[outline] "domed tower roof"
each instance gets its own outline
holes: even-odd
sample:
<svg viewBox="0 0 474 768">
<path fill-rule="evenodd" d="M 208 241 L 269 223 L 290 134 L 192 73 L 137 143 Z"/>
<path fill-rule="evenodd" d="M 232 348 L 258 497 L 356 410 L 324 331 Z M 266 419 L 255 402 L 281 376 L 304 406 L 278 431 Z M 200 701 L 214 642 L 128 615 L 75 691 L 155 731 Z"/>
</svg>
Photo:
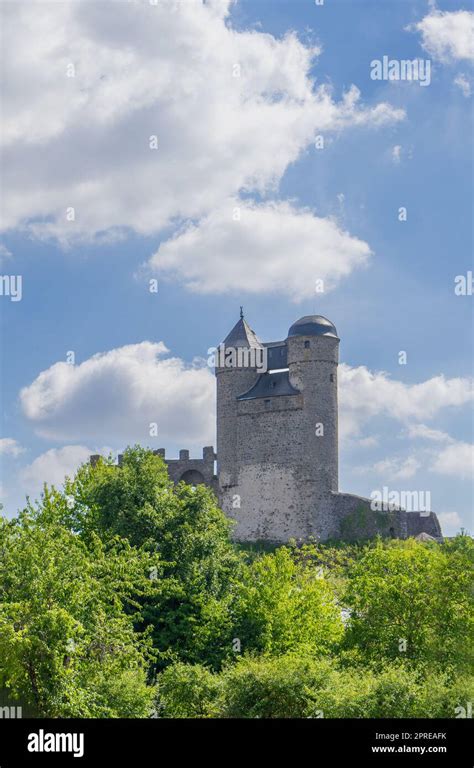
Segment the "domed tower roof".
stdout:
<svg viewBox="0 0 474 768">
<path fill-rule="evenodd" d="M 338 338 L 337 331 L 333 323 L 323 316 L 317 315 L 311 315 L 309 316 L 304 316 L 294 323 L 293 323 L 288 332 L 288 337 L 303 336 L 328 336 Z"/>
</svg>

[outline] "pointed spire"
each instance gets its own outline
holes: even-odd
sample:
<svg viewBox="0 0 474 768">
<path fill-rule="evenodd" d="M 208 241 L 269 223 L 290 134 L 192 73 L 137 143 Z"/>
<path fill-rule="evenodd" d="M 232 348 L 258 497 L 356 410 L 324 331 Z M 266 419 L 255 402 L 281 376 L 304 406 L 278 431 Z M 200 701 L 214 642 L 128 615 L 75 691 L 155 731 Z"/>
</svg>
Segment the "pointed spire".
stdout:
<svg viewBox="0 0 474 768">
<path fill-rule="evenodd" d="M 243 313 L 243 309 L 241 306 L 240 311 L 240 318 L 223 342 L 225 347 L 244 348 L 262 348 L 263 346 L 253 330 L 250 327 L 244 318 Z"/>
</svg>

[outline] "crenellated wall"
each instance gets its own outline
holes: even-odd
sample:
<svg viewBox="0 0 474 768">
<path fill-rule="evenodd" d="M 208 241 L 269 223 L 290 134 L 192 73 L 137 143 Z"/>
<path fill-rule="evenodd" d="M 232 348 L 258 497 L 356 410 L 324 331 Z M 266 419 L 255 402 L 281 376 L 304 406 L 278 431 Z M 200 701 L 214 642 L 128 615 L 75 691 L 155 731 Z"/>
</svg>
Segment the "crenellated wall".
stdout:
<svg viewBox="0 0 474 768">
<path fill-rule="evenodd" d="M 214 464 L 216 457 L 213 446 L 208 446 L 203 448 L 201 459 L 194 458 L 190 458 L 189 454 L 189 450 L 183 449 L 179 450 L 179 459 L 167 459 L 165 455 L 164 447 L 153 452 L 157 455 L 160 455 L 164 460 L 167 466 L 170 479 L 175 483 L 182 481 L 192 485 L 203 483 L 214 488 L 216 479 L 214 471 Z"/>
<path fill-rule="evenodd" d="M 175 483 L 183 481 L 191 485 L 203 484 L 207 485 L 217 492 L 217 478 L 214 471 L 216 456 L 213 446 L 207 446 L 202 449 L 202 459 L 190 458 L 189 454 L 189 450 L 183 449 L 179 450 L 179 459 L 167 459 L 165 449 L 161 448 L 153 451 L 154 454 L 162 457 L 167 466 L 169 477 Z M 90 462 L 93 467 L 101 457 L 97 454 L 90 456 Z M 122 466 L 123 454 L 118 454 L 117 466 Z"/>
</svg>

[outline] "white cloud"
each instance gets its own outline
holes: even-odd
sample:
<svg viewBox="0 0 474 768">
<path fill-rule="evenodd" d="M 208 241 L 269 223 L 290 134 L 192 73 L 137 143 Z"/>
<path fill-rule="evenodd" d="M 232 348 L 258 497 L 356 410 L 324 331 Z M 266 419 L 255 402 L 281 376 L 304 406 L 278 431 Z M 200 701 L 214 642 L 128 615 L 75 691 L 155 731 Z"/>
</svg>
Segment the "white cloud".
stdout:
<svg viewBox="0 0 474 768">
<path fill-rule="evenodd" d="M 162 243 L 148 264 L 153 271 L 181 279 L 189 290 L 204 293 L 248 292 L 285 294 L 295 301 L 314 297 L 316 280 L 323 279 L 325 290 L 329 290 L 344 276 L 367 263 L 371 253 L 368 244 L 344 232 L 333 219 L 319 218 L 306 209 L 298 210 L 287 202 L 258 204 L 230 199 L 197 224 L 189 224 L 174 237 Z"/>
<path fill-rule="evenodd" d="M 12 258 L 12 254 L 8 248 L 2 243 L 0 243 L 0 264 Z"/>
<path fill-rule="evenodd" d="M 458 378 L 446 379 L 442 374 L 417 384 L 407 384 L 389 378 L 386 372 L 371 372 L 364 365 L 355 368 L 342 364 L 339 368 L 340 434 L 343 439 L 358 437 L 363 426 L 367 425 L 371 419 L 377 416 L 387 416 L 408 426 L 412 423 L 433 418 L 441 409 L 465 405 L 474 400 L 474 382 L 466 378 Z"/>
<path fill-rule="evenodd" d="M 392 159 L 395 164 L 399 164 L 401 160 L 401 156 L 402 146 L 400 145 L 395 145 L 392 149 Z"/>
<path fill-rule="evenodd" d="M 422 46 L 431 56 L 444 62 L 460 60 L 474 60 L 474 13 L 464 10 L 460 10 L 452 12 L 442 12 L 434 9 L 419 22 L 409 27 L 420 32 L 422 36 Z"/>
<path fill-rule="evenodd" d="M 209 368 L 187 367 L 179 357 L 164 357 L 168 351 L 162 342 L 152 343 L 147 341 L 98 354 L 75 366 L 60 362 L 39 374 L 31 385 L 21 390 L 20 399 L 24 414 L 35 424 L 38 434 L 55 439 L 78 440 L 95 440 L 123 446 L 137 441 L 155 447 L 165 446 L 170 441 L 189 446 L 210 445 L 214 439 L 215 379 Z M 150 436 L 150 426 L 157 423 L 157 437 Z"/>
<path fill-rule="evenodd" d="M 357 474 L 365 474 L 374 472 L 391 480 L 411 478 L 422 467 L 438 474 L 447 475 L 463 479 L 474 478 L 474 445 L 454 440 L 450 435 L 441 431 L 429 428 L 423 424 L 410 425 L 404 434 L 409 438 L 422 439 L 432 443 L 444 443 L 443 447 L 436 451 L 430 445 L 417 450 L 416 455 L 400 456 L 384 459 L 369 466 L 354 467 Z M 359 445 L 364 441 L 354 441 Z"/>
<path fill-rule="evenodd" d="M 363 107 L 358 89 L 353 85 L 337 102 L 327 84 L 317 85 L 310 74 L 318 49 L 301 43 L 292 32 L 279 39 L 259 31 L 237 31 L 228 22 L 229 1 L 161 0 L 155 5 L 143 2 L 89 3 L 4 3 L 2 120 L 4 186 L 10 191 L 2 210 L 6 227 L 25 226 L 39 237 L 55 236 L 68 243 L 76 237 L 111 237 L 132 228 L 141 234 L 153 234 L 175 220 L 199 219 L 241 191 L 273 192 L 289 165 L 312 143 L 316 134 L 342 130 L 349 126 L 377 126 L 403 119 L 404 111 L 383 103 Z M 66 220 L 66 208 L 74 207 L 75 221 Z M 157 136 L 158 149 L 150 149 L 150 136 Z"/>
<path fill-rule="evenodd" d="M 82 445 L 70 445 L 56 449 L 52 449 L 40 455 L 30 464 L 20 470 L 19 479 L 24 493 L 33 497 L 41 492 L 44 483 L 60 488 L 66 476 L 72 477 L 79 466 L 83 463 L 88 461 L 89 457 L 93 451 Z"/>
<path fill-rule="evenodd" d="M 60 361 L 39 374 L 37 378 L 19 393 L 24 414 L 35 426 L 38 434 L 55 439 L 95 441 L 121 447 L 136 441 L 156 447 L 172 442 L 195 447 L 213 443 L 215 424 L 215 378 L 210 368 L 186 365 L 180 358 L 170 356 L 164 344 L 147 341 L 97 354 L 75 366 Z M 467 379 L 446 379 L 440 375 L 415 385 L 390 379 L 385 372 L 372 372 L 363 366 L 355 368 L 342 364 L 339 368 L 340 435 L 344 439 L 369 439 L 369 445 L 373 444 L 368 428 L 375 417 L 388 417 L 404 425 L 410 437 L 450 441 L 450 436 L 417 423 L 436 416 L 442 409 L 464 406 L 474 399 L 473 382 Z M 158 425 L 158 438 L 150 437 L 150 422 Z"/>
<path fill-rule="evenodd" d="M 376 463 L 374 466 L 374 470 L 379 474 L 386 476 L 389 480 L 407 479 L 413 477 L 421 466 L 421 464 L 413 455 L 406 458 L 396 458 L 386 459 Z"/>
<path fill-rule="evenodd" d="M 412 455 L 407 457 L 397 457 L 387 458 L 378 462 L 370 466 L 356 467 L 355 471 L 360 474 L 375 473 L 382 476 L 388 480 L 400 480 L 412 478 L 421 466 L 421 463 Z"/>
<path fill-rule="evenodd" d="M 14 439 L 10 438 L 0 438 L 0 455 L 10 455 L 14 457 L 17 457 L 26 450 Z"/>
<path fill-rule="evenodd" d="M 367 436 L 367 437 L 359 439 L 356 443 L 361 447 L 373 447 L 378 444 L 378 438 L 375 436 Z"/>
<path fill-rule="evenodd" d="M 468 98 L 471 94 L 471 84 L 467 77 L 463 73 L 459 73 L 454 80 L 454 84 L 458 86 L 465 97 Z"/>
<path fill-rule="evenodd" d="M 452 442 L 452 438 L 446 433 L 429 427 L 423 424 L 416 424 L 408 426 L 408 436 L 411 438 L 418 438 L 438 442 Z"/>
<path fill-rule="evenodd" d="M 445 536 L 452 536 L 459 532 L 462 525 L 462 520 L 459 514 L 455 511 L 451 512 L 442 512 L 438 514 L 438 518 L 443 532 Z"/>
<path fill-rule="evenodd" d="M 453 476 L 463 479 L 474 478 L 474 445 L 462 442 L 455 442 L 445 448 L 440 452 L 431 468 L 435 472 L 440 474 Z"/>
</svg>

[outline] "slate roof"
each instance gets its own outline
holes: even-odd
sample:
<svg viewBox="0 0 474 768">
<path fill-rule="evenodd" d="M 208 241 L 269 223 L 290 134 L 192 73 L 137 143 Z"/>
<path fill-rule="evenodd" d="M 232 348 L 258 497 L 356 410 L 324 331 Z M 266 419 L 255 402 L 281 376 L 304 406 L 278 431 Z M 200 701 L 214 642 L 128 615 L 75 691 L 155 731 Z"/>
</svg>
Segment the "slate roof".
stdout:
<svg viewBox="0 0 474 768">
<path fill-rule="evenodd" d="M 289 374 L 287 370 L 275 373 L 265 373 L 260 375 L 256 383 L 245 393 L 239 396 L 236 400 L 249 400 L 259 398 L 265 398 L 281 396 L 296 395 L 300 394 L 299 390 L 293 387 L 289 379 Z"/>
<path fill-rule="evenodd" d="M 254 331 L 250 327 L 244 318 L 241 317 L 224 341 L 225 347 L 242 348 L 264 348 Z"/>
</svg>

